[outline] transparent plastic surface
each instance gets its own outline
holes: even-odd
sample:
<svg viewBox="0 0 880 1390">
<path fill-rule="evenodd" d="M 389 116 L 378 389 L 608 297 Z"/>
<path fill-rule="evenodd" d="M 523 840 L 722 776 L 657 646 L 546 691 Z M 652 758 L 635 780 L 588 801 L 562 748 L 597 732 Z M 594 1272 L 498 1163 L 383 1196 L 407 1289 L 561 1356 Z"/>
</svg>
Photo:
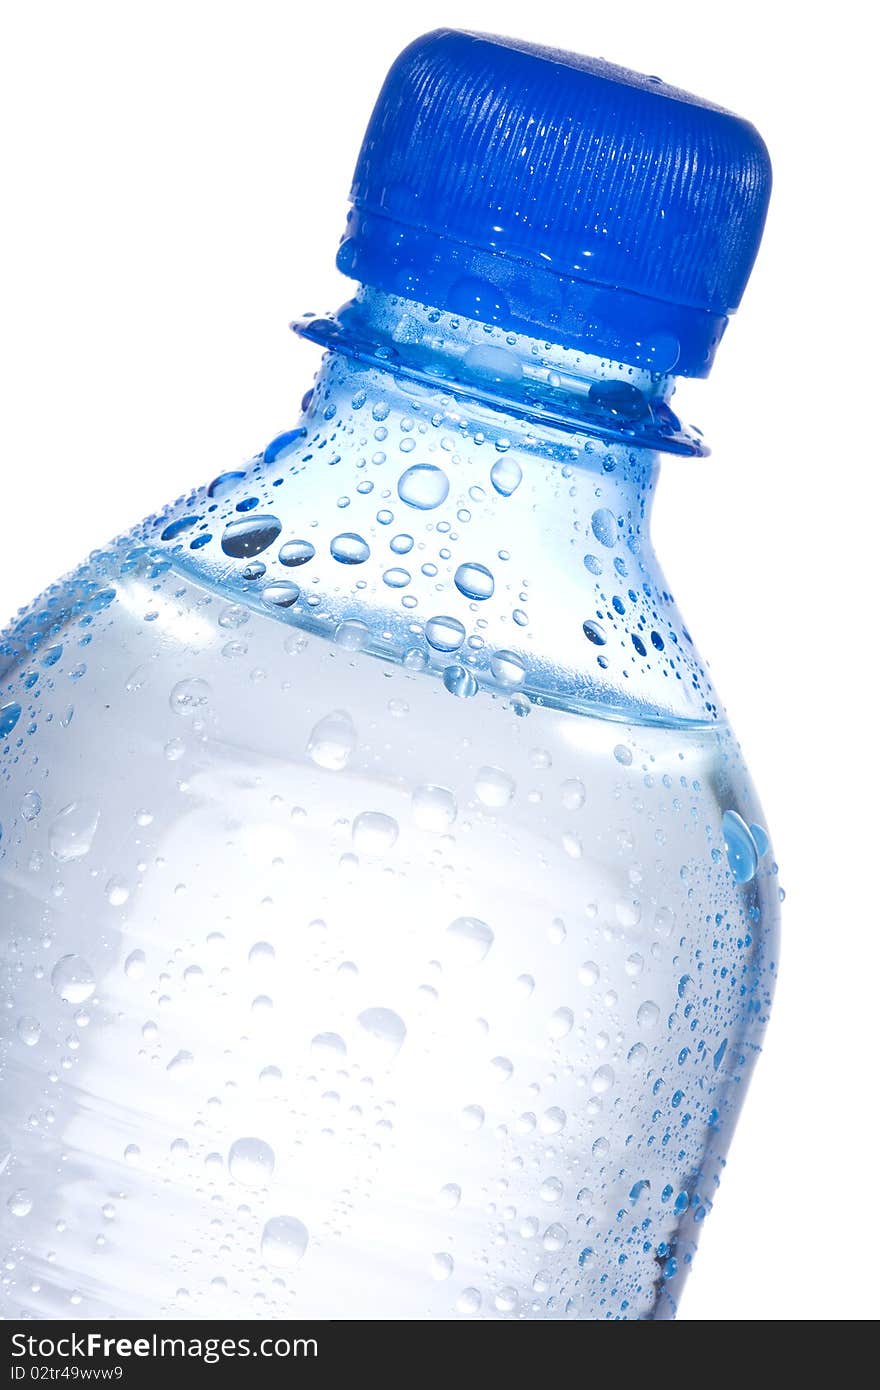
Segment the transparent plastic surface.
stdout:
<svg viewBox="0 0 880 1390">
<path fill-rule="evenodd" d="M 656 565 L 646 528 L 657 458 L 628 444 L 548 430 L 334 352 L 325 363 L 302 422 L 248 466 L 225 475 L 108 549 L 36 604 L 8 633 L 0 692 L 0 886 L 4 970 L 2 1187 L 3 1311 L 10 1317 L 138 1316 L 656 1319 L 674 1316 L 766 1022 L 775 971 L 778 886 L 762 816 L 743 762 Z"/>
</svg>

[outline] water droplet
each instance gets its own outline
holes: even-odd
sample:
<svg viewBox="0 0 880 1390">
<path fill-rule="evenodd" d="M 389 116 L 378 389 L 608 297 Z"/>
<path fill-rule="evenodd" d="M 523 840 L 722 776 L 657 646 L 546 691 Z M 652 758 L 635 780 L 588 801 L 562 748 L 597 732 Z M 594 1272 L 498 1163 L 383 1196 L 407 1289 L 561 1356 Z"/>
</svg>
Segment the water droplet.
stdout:
<svg viewBox="0 0 880 1390">
<path fill-rule="evenodd" d="M 16 1217 L 25 1217 L 30 1213 L 33 1207 L 33 1200 L 29 1192 L 24 1189 L 19 1189 L 11 1194 L 7 1201 L 7 1207 L 11 1214 Z"/>
<path fill-rule="evenodd" d="M 96 986 L 95 977 L 89 964 L 82 958 L 74 954 L 68 954 L 61 957 L 56 963 L 51 973 L 51 985 L 57 996 L 68 1003 L 80 1005 L 92 996 Z"/>
<path fill-rule="evenodd" d="M 23 819 L 27 822 L 33 822 L 39 815 L 42 809 L 42 799 L 36 791 L 32 790 L 26 793 L 22 799 L 20 811 Z"/>
<path fill-rule="evenodd" d="M 481 564 L 474 562 L 467 562 L 458 567 L 454 576 L 455 585 L 461 593 L 472 600 L 483 601 L 488 599 L 493 595 L 495 586 L 494 577 L 489 569 Z"/>
<path fill-rule="evenodd" d="M 722 818 L 722 831 L 730 870 L 736 883 L 747 883 L 754 877 L 758 867 L 759 853 L 753 834 L 741 816 L 736 811 L 726 810 Z"/>
<path fill-rule="evenodd" d="M 470 698 L 476 695 L 479 688 L 477 680 L 471 672 L 461 665 L 452 665 L 445 669 L 443 675 L 443 682 L 446 689 L 449 693 L 459 698 Z"/>
<path fill-rule="evenodd" d="M 453 1210 L 459 1206 L 461 1199 L 461 1189 L 457 1184 L 451 1183 L 444 1186 L 440 1191 L 438 1195 L 439 1204 L 446 1210 Z"/>
<path fill-rule="evenodd" d="M 262 1257 L 266 1263 L 273 1268 L 292 1269 L 300 1262 L 308 1246 L 309 1234 L 305 1225 L 298 1219 L 288 1216 L 276 1216 L 267 1221 L 263 1229 L 260 1248 Z"/>
<path fill-rule="evenodd" d="M 522 480 L 522 468 L 514 457 L 507 455 L 497 460 L 490 472 L 491 481 L 497 492 L 506 497 L 512 495 L 519 486 Z"/>
<path fill-rule="evenodd" d="M 290 581 L 281 580 L 265 585 L 260 596 L 263 603 L 270 607 L 285 609 L 293 607 L 299 599 L 301 592 L 299 586 Z"/>
<path fill-rule="evenodd" d="M 409 553 L 412 549 L 414 544 L 414 540 L 412 536 L 406 533 L 402 533 L 392 538 L 390 545 L 390 549 L 396 554 L 401 555 Z"/>
<path fill-rule="evenodd" d="M 521 658 L 514 653 L 506 650 L 499 650 L 493 654 L 490 660 L 490 669 L 495 679 L 502 685 L 506 687 L 515 687 L 522 683 L 525 677 L 525 666 Z"/>
<path fill-rule="evenodd" d="M 550 1017 L 547 1024 L 547 1031 L 550 1037 L 558 1040 L 566 1036 L 573 1028 L 574 1016 L 572 1010 L 566 1007 L 559 1007 Z"/>
<path fill-rule="evenodd" d="M 254 557 L 264 551 L 275 542 L 281 531 L 281 523 L 274 515 L 248 514 L 230 522 L 226 527 L 221 538 L 221 548 L 226 555 L 237 559 Z"/>
<path fill-rule="evenodd" d="M 607 1065 L 601 1065 L 593 1074 L 591 1081 L 591 1088 L 594 1093 L 599 1094 L 603 1094 L 608 1091 L 614 1082 L 615 1076 L 613 1069 Z"/>
<path fill-rule="evenodd" d="M 63 864 L 86 856 L 91 848 L 100 817 L 100 811 L 89 802 L 73 802 L 62 809 L 49 828 L 49 845 L 52 856 Z"/>
<path fill-rule="evenodd" d="M 460 648 L 466 634 L 464 626 L 458 619 L 448 616 L 436 616 L 429 619 L 425 625 L 425 637 L 431 647 L 442 652 L 450 652 Z"/>
<path fill-rule="evenodd" d="M 131 952 L 124 963 L 124 972 L 127 978 L 135 980 L 142 978 L 145 972 L 146 966 L 146 957 L 144 951 L 139 949 Z"/>
<path fill-rule="evenodd" d="M 603 627 L 597 622 L 591 620 L 583 622 L 583 630 L 585 635 L 589 641 L 598 646 L 602 646 L 606 644 L 606 636 Z"/>
<path fill-rule="evenodd" d="M 306 539 L 293 539 L 283 544 L 278 553 L 279 561 L 286 567 L 297 567 L 306 563 L 314 557 L 316 547 Z"/>
<path fill-rule="evenodd" d="M 542 1184 L 539 1190 L 539 1195 L 541 1200 L 549 1204 L 554 1204 L 560 1201 L 563 1195 L 564 1189 L 563 1184 L 560 1179 L 553 1177 L 548 1177 Z"/>
<path fill-rule="evenodd" d="M 454 949 L 455 957 L 463 963 L 471 965 L 479 964 L 487 955 L 494 941 L 494 933 L 487 923 L 475 917 L 463 916 L 453 921 L 447 929 L 446 935 Z"/>
<path fill-rule="evenodd" d="M 337 710 L 322 718 L 314 727 L 307 745 L 307 753 L 315 764 L 327 770 L 340 771 L 346 767 L 356 746 L 357 738 L 355 727 L 350 717 L 345 711 Z"/>
<path fill-rule="evenodd" d="M 337 645 L 348 651 L 360 651 L 365 649 L 369 641 L 370 631 L 365 623 L 356 619 L 350 619 L 342 622 L 337 627 L 334 634 L 334 639 Z"/>
<path fill-rule="evenodd" d="M 183 718 L 191 718 L 204 715 L 207 711 L 210 702 L 211 692 L 210 686 L 205 680 L 195 677 L 191 677 L 178 682 L 172 689 L 169 699 L 171 709 Z"/>
<path fill-rule="evenodd" d="M 171 1058 L 166 1067 L 166 1072 L 176 1074 L 187 1071 L 194 1063 L 194 1057 L 192 1053 L 186 1050 L 180 1050 Z"/>
<path fill-rule="evenodd" d="M 0 738 L 4 738 L 10 734 L 18 722 L 21 714 L 21 707 L 19 703 L 15 702 L 8 702 L 0 707 Z"/>
<path fill-rule="evenodd" d="M 397 841 L 399 830 L 397 822 L 390 816 L 377 812 L 364 812 L 355 817 L 352 827 L 352 839 L 357 852 L 372 855 L 382 855 L 392 848 Z"/>
<path fill-rule="evenodd" d="M 632 751 L 625 745 L 619 744 L 614 747 L 613 754 L 617 762 L 623 766 L 628 766 L 632 764 L 633 758 Z"/>
<path fill-rule="evenodd" d="M 130 890 L 126 881 L 119 876 L 112 876 L 105 885 L 105 894 L 110 905 L 116 907 L 123 906 L 128 900 L 130 896 Z"/>
<path fill-rule="evenodd" d="M 545 1250 L 550 1253 L 557 1253 L 563 1249 L 568 1239 L 568 1234 L 564 1226 L 558 1223 L 554 1223 L 547 1227 L 542 1238 L 542 1243 Z"/>
<path fill-rule="evenodd" d="M 613 513 L 608 508 L 600 508 L 593 512 L 591 520 L 592 530 L 595 537 L 602 545 L 610 548 L 615 545 L 617 537 L 617 529 L 616 520 Z"/>
<path fill-rule="evenodd" d="M 392 1010 L 380 1007 L 367 1009 L 358 1015 L 357 1022 L 361 1032 L 361 1043 L 366 1044 L 368 1052 L 377 1060 L 386 1064 L 393 1060 L 399 1051 L 406 1037 L 406 1027 L 402 1019 Z"/>
<path fill-rule="evenodd" d="M 660 1011 L 658 1005 L 654 1002 L 650 1000 L 646 1000 L 640 1006 L 636 1015 L 636 1021 L 639 1027 L 645 1030 L 653 1030 L 657 1025 L 660 1018 Z"/>
<path fill-rule="evenodd" d="M 310 1049 L 311 1053 L 327 1065 L 337 1063 L 346 1056 L 347 1050 L 345 1042 L 338 1034 L 331 1032 L 316 1034 L 311 1040 Z"/>
<path fill-rule="evenodd" d="M 138 1145 L 133 1143 L 126 1146 L 123 1155 L 124 1160 L 132 1166 L 138 1166 L 141 1159 L 141 1151 Z"/>
<path fill-rule="evenodd" d="M 473 1287 L 469 1287 L 461 1291 L 456 1301 L 456 1310 L 464 1314 L 471 1315 L 475 1314 L 480 1310 L 482 1303 L 482 1297 L 478 1289 Z"/>
<path fill-rule="evenodd" d="M 579 810 L 584 804 L 586 797 L 586 790 L 584 784 L 578 779 L 569 779 L 562 784 L 561 797 L 563 807 L 570 811 Z"/>
<path fill-rule="evenodd" d="M 410 572 L 403 568 L 399 567 L 392 567 L 384 572 L 383 576 L 383 580 L 387 586 L 393 589 L 401 589 L 406 587 L 411 581 L 411 577 Z"/>
<path fill-rule="evenodd" d="M 457 814 L 457 805 L 452 792 L 443 787 L 428 784 L 414 788 L 412 795 L 412 818 L 418 828 L 436 833 L 442 833 L 448 830 L 455 821 Z"/>
<path fill-rule="evenodd" d="M 525 974 L 518 976 L 515 982 L 515 986 L 518 996 L 522 999 L 528 999 L 534 991 L 535 985 L 535 979 L 531 975 Z"/>
<path fill-rule="evenodd" d="M 350 532 L 337 534 L 330 542 L 330 552 L 332 557 L 340 563 L 347 565 L 358 565 L 365 562 L 369 558 L 370 548 L 365 539 L 356 533 Z"/>
<path fill-rule="evenodd" d="M 452 1256 L 446 1252 L 440 1252 L 433 1254 L 431 1262 L 431 1269 L 432 1277 L 438 1281 L 444 1281 L 450 1278 L 454 1270 L 454 1261 Z"/>
<path fill-rule="evenodd" d="M 41 1025 L 39 1021 L 32 1017 L 24 1016 L 18 1020 L 17 1028 L 17 1032 L 20 1039 L 25 1045 L 31 1047 L 38 1043 L 41 1033 Z"/>
<path fill-rule="evenodd" d="M 551 1107 L 546 1110 L 541 1118 L 540 1127 L 543 1134 L 550 1135 L 555 1135 L 561 1132 L 565 1127 L 567 1120 L 566 1112 L 559 1107 Z"/>
<path fill-rule="evenodd" d="M 236 484 L 245 477 L 244 471 L 229 471 L 220 474 L 212 480 L 207 489 L 207 495 L 211 498 L 221 497 L 228 494 L 234 490 Z"/>
<path fill-rule="evenodd" d="M 441 505 L 447 498 L 449 491 L 449 481 L 442 469 L 430 464 L 416 464 L 407 469 L 400 477 L 398 483 L 398 495 L 407 505 L 420 510 L 431 510 Z"/>
<path fill-rule="evenodd" d="M 502 1084 L 510 1080 L 513 1074 L 514 1068 L 512 1061 L 508 1058 L 503 1056 L 497 1056 L 492 1058 L 489 1064 L 489 1071 L 490 1079 L 498 1084 Z"/>
<path fill-rule="evenodd" d="M 495 809 L 502 808 L 510 803 L 515 793 L 515 783 L 513 778 L 499 767 L 486 766 L 479 769 L 475 779 L 475 792 L 480 802 L 485 806 Z"/>
<path fill-rule="evenodd" d="M 231 1178 L 245 1186 L 254 1187 L 264 1186 L 273 1176 L 275 1164 L 275 1156 L 271 1147 L 261 1139 L 253 1137 L 243 1137 L 234 1141 L 230 1148 L 228 1158 L 228 1168 Z"/>
<path fill-rule="evenodd" d="M 463 1108 L 461 1112 L 460 1120 L 462 1128 L 469 1132 L 475 1132 L 482 1128 L 485 1121 L 485 1111 L 478 1105 L 470 1105 Z"/>
<path fill-rule="evenodd" d="M 275 958 L 275 949 L 269 942 L 258 941 L 249 949 L 248 958 L 249 964 L 256 968 L 271 968 Z"/>
</svg>

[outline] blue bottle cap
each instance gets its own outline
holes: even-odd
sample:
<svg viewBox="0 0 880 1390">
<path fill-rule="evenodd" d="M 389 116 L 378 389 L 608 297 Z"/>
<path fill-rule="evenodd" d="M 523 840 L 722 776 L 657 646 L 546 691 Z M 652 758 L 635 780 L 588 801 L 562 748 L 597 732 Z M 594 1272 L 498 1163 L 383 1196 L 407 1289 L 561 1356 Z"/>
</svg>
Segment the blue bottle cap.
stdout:
<svg viewBox="0 0 880 1390">
<path fill-rule="evenodd" d="M 361 282 L 467 317 L 651 370 L 694 376 L 706 375 L 730 312 L 737 308 L 756 255 L 766 214 L 772 174 L 765 145 L 751 123 L 662 82 L 594 59 L 487 35 L 441 29 L 415 40 L 394 62 L 374 109 L 355 169 L 348 226 L 337 257 L 340 270 Z"/>
</svg>

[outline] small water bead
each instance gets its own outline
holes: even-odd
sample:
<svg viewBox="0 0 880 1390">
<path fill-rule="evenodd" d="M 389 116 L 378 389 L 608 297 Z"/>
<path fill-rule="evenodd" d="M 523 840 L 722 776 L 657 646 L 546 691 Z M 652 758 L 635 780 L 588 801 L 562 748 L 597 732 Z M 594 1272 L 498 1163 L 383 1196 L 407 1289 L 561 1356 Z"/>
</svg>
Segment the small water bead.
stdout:
<svg viewBox="0 0 880 1390">
<path fill-rule="evenodd" d="M 124 973 L 128 979 L 136 980 L 142 978 L 145 972 L 146 966 L 146 958 L 144 950 L 136 949 L 129 954 L 124 963 Z"/>
<path fill-rule="evenodd" d="M 729 867 L 736 883 L 745 883 L 751 881 L 758 869 L 759 853 L 754 836 L 746 823 L 738 813 L 732 810 L 726 810 L 722 818 L 722 830 Z"/>
<path fill-rule="evenodd" d="M 24 1189 L 19 1189 L 11 1194 L 7 1201 L 7 1208 L 13 1216 L 21 1218 L 29 1215 L 33 1208 L 33 1200 L 29 1192 Z"/>
<path fill-rule="evenodd" d="M 494 809 L 499 809 L 509 805 L 515 793 L 515 780 L 501 768 L 490 766 L 484 766 L 477 772 L 475 780 L 475 791 L 478 799 L 484 806 Z"/>
<path fill-rule="evenodd" d="M 470 1105 L 463 1108 L 460 1115 L 460 1122 L 463 1129 L 468 1132 L 475 1132 L 481 1129 L 485 1121 L 485 1112 L 481 1106 L 477 1105 Z"/>
<path fill-rule="evenodd" d="M 124 1159 L 130 1166 L 138 1166 L 141 1159 L 141 1149 L 137 1144 L 131 1143 L 125 1147 L 123 1154 Z"/>
<path fill-rule="evenodd" d="M 603 1094 L 608 1091 L 614 1082 L 615 1076 L 613 1069 L 607 1065 L 601 1065 L 594 1073 L 591 1080 L 591 1090 L 596 1094 Z"/>
<path fill-rule="evenodd" d="M 506 456 L 497 460 L 490 472 L 490 477 L 492 484 L 498 493 L 505 497 L 511 496 L 519 486 L 522 480 L 522 468 L 514 457 Z"/>
<path fill-rule="evenodd" d="M 607 640 L 605 632 L 603 628 L 599 623 L 592 620 L 588 620 L 583 623 L 583 631 L 585 635 L 591 643 L 597 646 L 604 646 Z"/>
<path fill-rule="evenodd" d="M 392 567 L 385 571 L 383 575 L 383 580 L 386 585 L 393 589 L 401 589 L 406 587 L 411 581 L 411 573 L 402 567 Z"/>
<path fill-rule="evenodd" d="M 252 945 L 248 953 L 248 963 L 255 968 L 270 968 L 275 959 L 275 951 L 271 943 L 264 941 L 258 941 Z"/>
<path fill-rule="evenodd" d="M 638 977 L 641 973 L 644 967 L 644 959 L 642 955 L 638 953 L 633 953 L 625 960 L 625 969 L 627 974 L 632 978 Z"/>
<path fill-rule="evenodd" d="M 95 977 L 89 964 L 81 957 L 74 954 L 63 955 L 56 963 L 50 977 L 52 987 L 57 996 L 68 1003 L 78 1005 L 83 1003 L 92 996 L 96 987 Z"/>
<path fill-rule="evenodd" d="M 449 481 L 442 469 L 430 464 L 415 464 L 404 471 L 398 481 L 398 493 L 402 501 L 413 508 L 421 510 L 431 510 L 441 505 L 447 498 L 449 491 Z"/>
<path fill-rule="evenodd" d="M 405 1040 L 407 1031 L 406 1026 L 400 1016 L 390 1009 L 379 1007 L 366 1009 L 358 1015 L 357 1020 L 362 1042 L 373 1057 L 386 1064 L 391 1062 L 397 1055 Z"/>
<path fill-rule="evenodd" d="M 433 1254 L 431 1262 L 431 1272 L 434 1279 L 438 1281 L 444 1281 L 450 1278 L 454 1270 L 454 1261 L 452 1256 L 447 1251 Z"/>
<path fill-rule="evenodd" d="M 594 537 L 604 546 L 611 548 L 616 544 L 617 536 L 617 524 L 614 514 L 607 508 L 600 508 L 592 513 L 591 524 Z"/>
<path fill-rule="evenodd" d="M 459 1185 L 451 1183 L 444 1186 L 440 1191 L 438 1195 L 438 1201 L 441 1207 L 447 1210 L 452 1210 L 457 1208 L 460 1204 L 462 1192 Z"/>
<path fill-rule="evenodd" d="M 394 520 L 394 515 L 389 509 L 380 509 L 376 514 L 376 519 L 379 524 L 385 526 L 390 525 Z"/>
<path fill-rule="evenodd" d="M 326 1064 L 336 1064 L 347 1056 L 347 1047 L 342 1037 L 332 1032 L 326 1032 L 315 1035 L 311 1040 L 310 1049 L 311 1054 Z"/>
<path fill-rule="evenodd" d="M 350 532 L 337 534 L 330 542 L 330 554 L 339 563 L 347 565 L 358 565 L 363 563 L 369 558 L 370 548 L 365 539 L 357 533 Z"/>
<path fill-rule="evenodd" d="M 541 1118 L 540 1127 L 542 1133 L 551 1136 L 561 1133 L 567 1122 L 566 1111 L 559 1107 L 551 1107 L 546 1110 Z"/>
<path fill-rule="evenodd" d="M 549 1204 L 557 1204 L 561 1199 L 564 1192 L 564 1186 L 560 1179 L 556 1177 L 548 1177 L 542 1184 L 539 1190 L 539 1195 L 542 1201 Z"/>
<path fill-rule="evenodd" d="M 467 562 L 460 565 L 455 572 L 454 581 L 456 588 L 467 598 L 478 601 L 485 601 L 493 596 L 495 585 L 494 577 L 489 569 L 483 565 L 475 562 Z"/>
<path fill-rule="evenodd" d="M 504 650 L 499 650 L 493 654 L 490 660 L 490 668 L 493 676 L 500 684 L 508 688 L 518 686 L 523 682 L 526 672 L 524 662 L 514 653 Z"/>
<path fill-rule="evenodd" d="M 52 856 L 61 863 L 68 863 L 84 857 L 90 851 L 100 818 L 100 810 L 89 802 L 72 802 L 59 812 L 49 829 L 49 846 Z"/>
<path fill-rule="evenodd" d="M 463 963 L 476 966 L 485 959 L 494 941 L 494 933 L 491 927 L 479 918 L 468 916 L 463 916 L 454 920 L 447 929 L 446 936 L 454 949 L 455 957 Z"/>
<path fill-rule="evenodd" d="M 561 792 L 561 801 L 564 808 L 570 811 L 575 811 L 582 808 L 586 799 L 586 789 L 582 781 L 578 779 L 569 779 L 562 783 Z"/>
<path fill-rule="evenodd" d="M 465 627 L 457 618 L 443 615 L 430 618 L 425 625 L 425 637 L 430 646 L 438 651 L 446 653 L 457 650 L 463 643 L 465 636 Z"/>
<path fill-rule="evenodd" d="M 370 630 L 364 622 L 356 619 L 349 619 L 340 623 L 335 630 L 334 637 L 336 644 L 345 650 L 354 652 L 363 650 L 367 647 L 370 636 Z"/>
<path fill-rule="evenodd" d="M 437 833 L 443 833 L 451 827 L 457 817 L 457 805 L 452 792 L 443 787 L 427 784 L 414 788 L 412 795 L 412 815 L 415 825 L 420 829 Z"/>
<path fill-rule="evenodd" d="M 298 567 L 305 564 L 315 556 L 315 546 L 306 539 L 293 539 L 283 544 L 278 553 L 278 559 L 285 567 Z"/>
<path fill-rule="evenodd" d="M 254 1137 L 243 1137 L 234 1141 L 230 1148 L 228 1158 L 228 1168 L 231 1177 L 242 1185 L 252 1187 L 263 1187 L 274 1174 L 275 1160 L 274 1150 L 264 1141 Z"/>
<path fill-rule="evenodd" d="M 278 518 L 269 514 L 249 514 L 228 523 L 221 537 L 221 548 L 226 555 L 238 559 L 249 559 L 265 551 L 277 540 L 282 528 Z"/>
<path fill-rule="evenodd" d="M 490 1079 L 498 1084 L 502 1084 L 510 1080 L 514 1070 L 513 1062 L 508 1058 L 501 1056 L 496 1056 L 489 1062 L 489 1069 Z"/>
<path fill-rule="evenodd" d="M 4 738 L 10 734 L 16 726 L 21 716 L 21 705 L 15 701 L 0 705 L 0 738 Z"/>
<path fill-rule="evenodd" d="M 555 1222 L 546 1228 L 542 1240 L 543 1248 L 549 1253 L 559 1253 L 568 1242 L 568 1234 L 564 1226 Z"/>
<path fill-rule="evenodd" d="M 389 816 L 379 812 L 364 812 L 355 817 L 352 827 L 352 841 L 357 852 L 372 855 L 382 855 L 392 848 L 397 841 L 399 830 L 396 820 Z"/>
<path fill-rule="evenodd" d="M 645 1000 L 637 1010 L 636 1021 L 639 1027 L 647 1031 L 656 1028 L 660 1018 L 660 1010 L 657 1004 L 651 1000 Z"/>
<path fill-rule="evenodd" d="M 300 597 L 301 592 L 299 586 L 289 581 L 282 580 L 267 585 L 261 592 L 261 598 L 264 604 L 270 607 L 285 609 L 290 608 L 296 604 Z"/>
<path fill-rule="evenodd" d="M 468 1315 L 473 1315 L 480 1311 L 482 1304 L 482 1296 L 479 1290 L 473 1287 L 467 1287 L 459 1295 L 455 1303 L 456 1311 Z"/>
<path fill-rule="evenodd" d="M 550 1017 L 547 1024 L 547 1031 L 550 1037 L 557 1040 L 562 1039 L 571 1031 L 574 1021 L 574 1016 L 572 1010 L 566 1007 L 559 1007 Z"/>
<path fill-rule="evenodd" d="M 36 791 L 32 790 L 26 793 L 22 799 L 20 810 L 20 814 L 25 821 L 30 823 L 37 819 L 42 809 L 42 799 Z"/>
<path fill-rule="evenodd" d="M 614 747 L 613 754 L 616 761 L 623 766 L 631 766 L 633 759 L 632 751 L 625 745 L 619 744 Z"/>
<path fill-rule="evenodd" d="M 17 1022 L 17 1032 L 20 1039 L 26 1046 L 31 1047 L 36 1045 L 40 1038 L 42 1029 L 39 1021 L 33 1017 L 23 1016 Z"/>
<path fill-rule="evenodd" d="M 412 536 L 406 533 L 402 533 L 393 537 L 389 544 L 392 551 L 396 554 L 401 555 L 409 553 L 412 549 L 414 544 L 414 540 Z"/>
<path fill-rule="evenodd" d="M 459 698 L 470 698 L 476 695 L 479 688 L 478 683 L 472 672 L 460 665 L 451 665 L 444 670 L 443 679 L 444 686 L 449 693 Z"/>
<path fill-rule="evenodd" d="M 607 1158 L 610 1152 L 610 1143 L 606 1137 L 600 1136 L 593 1143 L 591 1149 L 591 1155 L 596 1161 L 600 1162 Z"/>
<path fill-rule="evenodd" d="M 214 478 L 207 488 L 207 494 L 211 499 L 226 495 L 233 491 L 237 483 L 245 477 L 245 472 L 240 471 L 227 471 Z"/>
<path fill-rule="evenodd" d="M 307 1250 L 309 1239 L 309 1233 L 303 1222 L 296 1218 L 282 1215 L 271 1218 L 264 1226 L 260 1244 L 261 1257 L 271 1268 L 291 1269 L 298 1265 Z"/>
<path fill-rule="evenodd" d="M 346 767 L 356 746 L 357 736 L 354 724 L 346 711 L 336 710 L 321 719 L 313 728 L 307 746 L 307 753 L 316 765 L 331 771 L 340 771 Z"/>
<path fill-rule="evenodd" d="M 191 677 L 179 682 L 173 687 L 168 701 L 173 712 L 184 718 L 193 718 L 207 712 L 212 692 L 209 683 L 199 677 Z"/>
</svg>

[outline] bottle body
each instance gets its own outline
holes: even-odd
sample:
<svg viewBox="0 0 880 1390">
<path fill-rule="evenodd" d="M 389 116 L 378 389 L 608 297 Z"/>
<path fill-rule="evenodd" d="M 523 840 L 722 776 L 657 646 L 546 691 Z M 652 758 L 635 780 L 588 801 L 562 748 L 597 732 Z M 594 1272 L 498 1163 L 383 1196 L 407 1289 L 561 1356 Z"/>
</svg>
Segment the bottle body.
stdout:
<svg viewBox="0 0 880 1390">
<path fill-rule="evenodd" d="M 0 697 L 3 765 L 0 866 L 6 964 L 4 1230 L 7 1316 L 428 1317 L 643 1319 L 673 1317 L 766 1022 L 775 971 L 778 890 L 760 810 L 739 752 L 661 578 L 646 526 L 657 460 L 627 442 L 548 427 L 375 361 L 332 351 L 300 423 L 246 469 L 222 476 L 105 552 L 38 604 L 9 635 Z M 470 368 L 508 393 L 522 344 L 507 354 L 491 333 Z M 397 342 L 419 337 L 396 311 Z"/>
</svg>

